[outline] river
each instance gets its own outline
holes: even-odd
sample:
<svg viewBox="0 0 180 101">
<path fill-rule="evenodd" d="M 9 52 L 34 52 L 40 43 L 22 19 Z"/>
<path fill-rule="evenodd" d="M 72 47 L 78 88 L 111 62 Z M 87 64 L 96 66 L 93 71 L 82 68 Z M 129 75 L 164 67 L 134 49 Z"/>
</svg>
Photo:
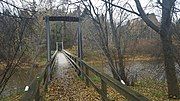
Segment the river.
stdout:
<svg viewBox="0 0 180 101">
<path fill-rule="evenodd" d="M 33 79 L 37 74 L 39 72 L 43 69 L 41 68 L 18 68 L 15 73 L 15 74 L 12 75 L 12 76 L 7 83 L 7 84 L 3 92 L 0 96 L 0 98 L 3 97 L 8 96 L 10 95 L 21 91 L 24 90 L 25 86 L 30 84 Z"/>
</svg>

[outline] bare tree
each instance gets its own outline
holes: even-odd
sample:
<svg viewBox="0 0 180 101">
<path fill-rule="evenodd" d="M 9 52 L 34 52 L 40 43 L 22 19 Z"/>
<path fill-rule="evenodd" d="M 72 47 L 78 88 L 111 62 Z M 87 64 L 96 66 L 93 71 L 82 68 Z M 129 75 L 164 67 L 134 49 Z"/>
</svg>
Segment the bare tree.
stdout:
<svg viewBox="0 0 180 101">
<path fill-rule="evenodd" d="M 1 41 L 0 42 L 0 50 L 1 48 L 0 55 L 1 53 L 0 62 L 4 64 L 5 64 L 3 70 L 0 75 L 0 94 L 2 93 L 9 80 L 12 76 L 17 70 L 20 66 L 26 59 L 25 60 L 25 56 L 27 56 L 27 52 L 29 48 L 27 44 L 29 44 L 27 39 L 27 35 L 29 38 L 28 31 L 31 33 L 29 30 L 32 30 L 31 27 L 33 24 L 35 18 L 34 17 L 35 12 L 32 10 L 24 8 L 21 8 L 15 5 L 15 3 L 10 3 L 6 1 L 2 0 L 1 2 L 0 0 L 1 6 L 5 7 L 2 10 L 0 17 L 0 22 L 2 26 L 0 28 L 0 33 L 2 37 L 0 37 Z"/>
<path fill-rule="evenodd" d="M 127 75 L 125 72 L 124 60 L 122 48 L 124 47 L 122 43 L 121 36 L 122 33 L 119 31 L 118 33 L 118 30 L 121 30 L 122 24 L 127 18 L 128 16 L 124 10 L 121 10 L 121 12 L 118 17 L 120 18 L 120 19 L 119 23 L 114 23 L 116 22 L 113 16 L 114 14 L 114 9 L 112 5 L 105 3 L 104 9 L 102 8 L 97 8 L 93 5 L 91 0 L 89 0 L 86 2 L 82 1 L 83 4 L 87 13 L 90 17 L 91 18 L 94 25 L 93 30 L 97 30 L 98 34 L 97 32 L 94 36 L 98 36 L 96 38 L 96 42 L 98 42 L 98 43 L 107 59 L 112 73 L 114 78 L 120 81 L 122 80 L 128 85 L 129 83 L 127 79 Z M 109 0 L 109 2 L 112 2 L 114 0 Z M 104 12 L 104 14 L 98 13 L 100 12 Z M 112 41 L 113 42 L 109 43 L 111 39 Z M 113 48 L 114 46 L 116 48 Z M 108 18 L 109 16 L 109 20 Z M 113 43 L 113 47 L 112 46 Z M 89 4 L 86 4 L 87 3 Z"/>
<path fill-rule="evenodd" d="M 147 16 L 144 10 L 141 5 L 140 1 L 138 0 L 133 0 L 135 1 L 138 12 L 136 12 L 114 4 L 108 1 L 104 0 L 101 0 L 112 5 L 113 6 L 118 7 L 118 8 L 126 10 L 126 11 L 137 15 L 141 17 L 147 25 L 157 32 L 160 36 L 162 43 L 163 52 L 164 56 L 164 60 L 166 76 L 168 87 L 168 94 L 170 98 L 180 98 L 180 94 L 178 84 L 175 67 L 175 62 L 173 49 L 172 38 L 172 15 L 174 11 L 175 5 L 175 1 L 177 0 L 162 0 L 162 2 L 159 0 L 157 0 L 158 2 L 161 6 L 162 15 L 161 18 L 161 23 L 160 27 L 153 23 Z"/>
</svg>

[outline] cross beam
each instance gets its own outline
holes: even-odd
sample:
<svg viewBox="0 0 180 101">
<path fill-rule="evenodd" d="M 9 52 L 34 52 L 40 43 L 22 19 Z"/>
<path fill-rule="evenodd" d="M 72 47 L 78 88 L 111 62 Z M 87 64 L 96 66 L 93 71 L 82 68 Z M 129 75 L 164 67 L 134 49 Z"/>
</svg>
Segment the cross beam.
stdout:
<svg viewBox="0 0 180 101">
<path fill-rule="evenodd" d="M 49 21 L 61 21 L 74 22 L 79 22 L 79 17 L 65 16 L 49 16 Z"/>
</svg>

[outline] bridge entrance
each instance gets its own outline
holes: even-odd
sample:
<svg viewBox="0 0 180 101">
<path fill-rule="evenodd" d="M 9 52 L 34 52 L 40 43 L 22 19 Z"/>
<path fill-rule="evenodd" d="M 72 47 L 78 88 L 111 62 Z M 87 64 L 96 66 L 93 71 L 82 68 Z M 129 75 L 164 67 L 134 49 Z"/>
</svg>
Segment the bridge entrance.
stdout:
<svg viewBox="0 0 180 101">
<path fill-rule="evenodd" d="M 77 22 L 78 24 L 78 32 L 77 30 L 78 34 L 78 56 L 81 60 L 83 56 L 81 55 L 83 55 L 82 51 L 83 53 L 82 48 L 82 38 L 81 27 L 80 12 L 80 8 L 78 5 L 78 17 L 66 16 L 46 16 L 45 18 L 46 34 L 47 51 L 47 61 L 50 61 L 51 59 L 51 48 L 50 44 L 51 46 L 50 42 L 51 44 L 50 39 L 50 32 L 51 34 L 50 27 L 50 21 L 60 21 L 73 22 Z M 56 50 L 58 50 L 59 46 L 58 44 L 61 43 L 61 49 L 62 51 L 64 47 L 63 43 L 63 39 L 62 42 L 56 42 Z M 50 67 L 48 67 L 48 74 L 50 74 L 51 70 L 50 72 Z M 48 79 L 50 82 L 50 77 Z"/>
<path fill-rule="evenodd" d="M 51 34 L 50 27 L 50 21 L 61 21 L 74 22 L 78 22 L 78 57 L 82 59 L 83 55 L 82 57 L 82 38 L 81 27 L 80 22 L 81 24 L 80 16 L 80 12 L 78 17 L 64 16 L 47 16 L 45 17 L 46 29 L 46 38 L 47 42 L 46 40 L 47 46 L 47 59 L 49 62 L 51 53 L 50 50 L 51 52 L 50 39 L 50 32 Z M 63 42 L 56 42 L 56 48 L 60 48 L 58 46 L 59 43 L 61 44 L 61 49 L 62 49 L 64 48 L 63 43 Z"/>
</svg>

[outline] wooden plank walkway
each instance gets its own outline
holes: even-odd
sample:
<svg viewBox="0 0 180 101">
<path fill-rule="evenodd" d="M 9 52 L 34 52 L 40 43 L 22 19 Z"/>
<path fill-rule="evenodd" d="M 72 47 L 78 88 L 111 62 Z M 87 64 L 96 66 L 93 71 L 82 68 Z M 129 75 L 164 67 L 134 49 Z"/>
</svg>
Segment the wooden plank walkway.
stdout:
<svg viewBox="0 0 180 101">
<path fill-rule="evenodd" d="M 70 64 L 67 60 L 63 53 L 58 53 L 57 55 L 56 66 L 58 66 L 58 69 L 57 67 L 54 77 L 53 75 L 53 80 L 49 86 L 48 89 L 48 91 L 45 96 L 45 100 L 48 101 L 100 101 L 100 95 L 91 87 L 87 87 L 85 83 L 78 77 L 76 72 L 75 72 L 74 68 L 72 68 Z"/>
</svg>

